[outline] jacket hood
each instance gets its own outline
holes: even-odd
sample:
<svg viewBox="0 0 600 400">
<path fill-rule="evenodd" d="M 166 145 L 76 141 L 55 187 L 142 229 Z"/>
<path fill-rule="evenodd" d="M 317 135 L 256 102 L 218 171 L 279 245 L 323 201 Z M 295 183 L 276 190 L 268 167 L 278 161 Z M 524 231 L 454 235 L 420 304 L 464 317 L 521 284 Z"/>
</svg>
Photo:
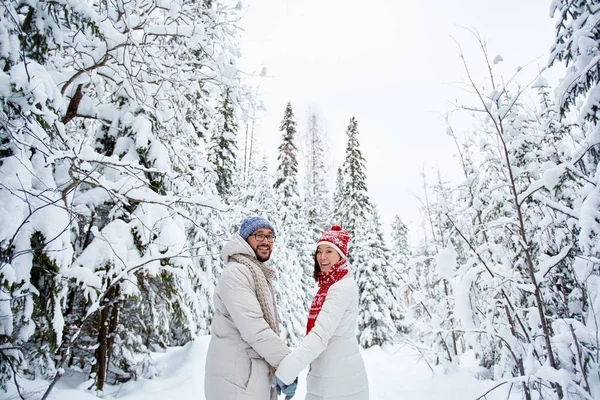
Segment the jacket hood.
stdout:
<svg viewBox="0 0 600 400">
<path fill-rule="evenodd" d="M 230 256 L 234 254 L 241 254 L 250 256 L 255 258 L 256 256 L 253 249 L 251 247 L 239 234 L 234 234 L 228 242 L 224 246 L 221 251 L 221 257 L 224 262 L 227 263 Z"/>
</svg>

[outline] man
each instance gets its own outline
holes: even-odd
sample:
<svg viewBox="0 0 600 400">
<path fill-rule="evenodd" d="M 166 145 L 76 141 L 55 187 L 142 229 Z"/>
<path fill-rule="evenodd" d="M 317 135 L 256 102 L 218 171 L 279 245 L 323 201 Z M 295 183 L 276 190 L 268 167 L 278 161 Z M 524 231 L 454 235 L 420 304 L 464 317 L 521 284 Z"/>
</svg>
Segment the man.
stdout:
<svg viewBox="0 0 600 400">
<path fill-rule="evenodd" d="M 279 335 L 278 316 L 271 282 L 275 275 L 275 269 L 263 263 L 270 258 L 275 240 L 275 230 L 269 221 L 261 217 L 252 216 L 244 219 L 240 224 L 239 233 L 234 235 L 225 245 L 221 252 L 221 256 L 226 265 L 217 284 L 214 295 L 215 314 L 211 326 L 211 338 L 208 350 L 205 369 L 205 392 L 206 400 L 267 400 L 276 398 L 275 389 L 271 387 L 271 380 L 279 363 L 290 351 Z"/>
</svg>

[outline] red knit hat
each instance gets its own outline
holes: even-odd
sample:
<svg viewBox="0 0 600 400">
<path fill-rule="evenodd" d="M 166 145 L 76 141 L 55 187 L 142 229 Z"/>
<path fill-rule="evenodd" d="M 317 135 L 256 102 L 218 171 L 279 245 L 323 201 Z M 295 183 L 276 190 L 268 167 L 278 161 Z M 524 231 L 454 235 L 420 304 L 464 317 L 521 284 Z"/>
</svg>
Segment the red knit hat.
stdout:
<svg viewBox="0 0 600 400">
<path fill-rule="evenodd" d="M 325 231 L 315 245 L 317 249 L 319 245 L 325 244 L 332 247 L 339 253 L 342 258 L 346 258 L 348 250 L 348 244 L 350 237 L 347 231 L 343 230 L 340 226 L 334 224 L 329 231 Z"/>
</svg>

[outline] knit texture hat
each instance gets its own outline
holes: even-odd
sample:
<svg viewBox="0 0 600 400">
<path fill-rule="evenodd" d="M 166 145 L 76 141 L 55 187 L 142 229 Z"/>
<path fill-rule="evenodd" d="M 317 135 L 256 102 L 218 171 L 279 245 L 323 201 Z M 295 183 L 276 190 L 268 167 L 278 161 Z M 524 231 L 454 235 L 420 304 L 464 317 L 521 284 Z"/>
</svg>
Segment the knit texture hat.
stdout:
<svg viewBox="0 0 600 400">
<path fill-rule="evenodd" d="M 337 225 L 333 225 L 329 231 L 324 231 L 317 243 L 315 248 L 318 248 L 318 246 L 324 244 L 328 245 L 332 247 L 339 253 L 342 258 L 346 258 L 348 250 L 348 245 L 350 238 L 349 233 Z"/>
<path fill-rule="evenodd" d="M 270 229 L 275 236 L 275 230 L 269 221 L 264 218 L 257 216 L 248 216 L 241 222 L 239 232 L 240 236 L 246 241 L 252 233 L 258 229 L 262 228 L 266 228 Z"/>
</svg>

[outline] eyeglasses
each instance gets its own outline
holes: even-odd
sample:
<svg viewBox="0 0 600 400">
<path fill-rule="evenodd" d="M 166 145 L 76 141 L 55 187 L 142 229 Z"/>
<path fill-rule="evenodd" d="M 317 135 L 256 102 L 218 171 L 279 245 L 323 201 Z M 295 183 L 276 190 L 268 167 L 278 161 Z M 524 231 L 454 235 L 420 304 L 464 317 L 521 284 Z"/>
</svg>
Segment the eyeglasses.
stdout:
<svg viewBox="0 0 600 400">
<path fill-rule="evenodd" d="M 275 235 L 265 235 L 261 233 L 257 233 L 259 234 L 252 234 L 249 236 L 254 236 L 256 241 L 261 242 L 262 242 L 266 239 L 268 242 L 272 243 L 275 241 L 276 237 Z"/>
</svg>

